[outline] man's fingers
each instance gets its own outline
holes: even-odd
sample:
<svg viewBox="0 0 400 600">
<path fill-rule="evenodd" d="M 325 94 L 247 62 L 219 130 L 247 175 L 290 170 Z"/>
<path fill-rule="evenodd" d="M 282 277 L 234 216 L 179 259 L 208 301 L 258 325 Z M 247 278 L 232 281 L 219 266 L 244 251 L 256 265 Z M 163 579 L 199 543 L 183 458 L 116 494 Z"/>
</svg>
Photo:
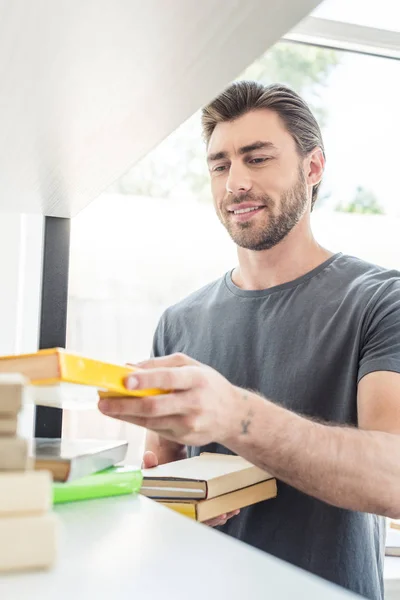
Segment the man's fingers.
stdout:
<svg viewBox="0 0 400 600">
<path fill-rule="evenodd" d="M 115 414 L 110 415 L 115 419 L 121 420 L 155 432 L 166 438 L 174 441 L 178 438 L 186 435 L 188 431 L 188 427 L 185 421 L 186 417 L 184 416 L 172 416 L 152 418 Z"/>
<path fill-rule="evenodd" d="M 204 521 L 204 524 L 209 526 L 214 527 L 224 525 L 227 521 L 227 515 L 222 515 L 213 519 L 207 520 L 209 521 Z"/>
<path fill-rule="evenodd" d="M 206 525 L 214 527 L 223 525 L 231 518 L 239 514 L 241 510 L 235 510 L 210 520 L 204 522 Z"/>
<path fill-rule="evenodd" d="M 229 519 L 233 517 L 238 515 L 240 512 L 240 510 L 238 509 L 233 511 L 232 511 L 227 514 L 227 519 Z"/>
<path fill-rule="evenodd" d="M 142 468 L 146 469 L 151 468 L 158 466 L 158 458 L 154 452 L 150 451 L 146 451 L 143 457 Z"/>
<path fill-rule="evenodd" d="M 111 416 L 119 415 L 121 417 L 124 415 L 134 418 L 139 417 L 144 417 L 155 418 L 176 415 L 189 414 L 192 405 L 189 395 L 183 392 L 169 394 L 154 396 L 149 396 L 141 398 L 127 397 L 101 398 L 98 404 L 99 410 L 104 414 Z"/>
<path fill-rule="evenodd" d="M 131 365 L 138 368 L 149 369 L 168 367 L 196 366 L 202 364 L 182 353 L 175 353 L 175 354 L 149 359 L 136 364 L 137 365 Z"/>
<path fill-rule="evenodd" d="M 164 390 L 187 390 L 199 386 L 203 380 L 203 371 L 196 366 L 183 366 L 178 368 L 165 367 L 136 371 L 132 374 L 126 377 L 125 381 L 125 385 L 128 390 L 135 390 L 156 388 Z"/>
</svg>

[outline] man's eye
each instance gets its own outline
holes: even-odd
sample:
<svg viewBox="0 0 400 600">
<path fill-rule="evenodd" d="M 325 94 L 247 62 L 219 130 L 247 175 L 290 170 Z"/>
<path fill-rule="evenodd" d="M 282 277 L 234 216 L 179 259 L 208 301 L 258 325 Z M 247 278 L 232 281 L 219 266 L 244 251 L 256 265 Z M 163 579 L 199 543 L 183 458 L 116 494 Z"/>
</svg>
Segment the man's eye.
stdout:
<svg viewBox="0 0 400 600">
<path fill-rule="evenodd" d="M 224 165 L 220 165 L 215 167 L 214 167 L 213 171 L 216 172 L 221 172 L 225 170 L 226 170 L 227 167 Z"/>
<path fill-rule="evenodd" d="M 260 164 L 267 161 L 268 159 L 268 157 L 257 157 L 259 158 L 254 158 L 249 161 L 252 164 Z"/>
</svg>

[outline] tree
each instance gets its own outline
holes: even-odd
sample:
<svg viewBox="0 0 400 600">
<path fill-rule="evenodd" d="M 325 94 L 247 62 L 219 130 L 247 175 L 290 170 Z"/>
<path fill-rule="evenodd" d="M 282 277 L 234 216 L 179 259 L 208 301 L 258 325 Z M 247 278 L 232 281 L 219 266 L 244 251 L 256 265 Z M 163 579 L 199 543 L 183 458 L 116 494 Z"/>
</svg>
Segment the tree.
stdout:
<svg viewBox="0 0 400 600">
<path fill-rule="evenodd" d="M 181 193 L 202 200 L 210 201 L 209 179 L 205 161 L 205 149 L 201 137 L 200 114 L 196 113 L 165 140 L 131 169 L 112 187 L 112 191 L 128 194 L 142 195 L 154 197 L 166 197 Z M 276 82 L 287 84 L 298 92 L 309 104 L 322 125 L 327 117 L 319 100 L 319 88 L 326 84 L 328 77 L 339 61 L 336 52 L 322 48 L 288 43 L 278 43 L 246 69 L 238 79 L 255 79 L 265 84 Z"/>
<path fill-rule="evenodd" d="M 349 203 L 337 205 L 336 210 L 340 212 L 356 213 L 361 214 L 384 214 L 384 211 L 376 196 L 372 191 L 368 190 L 361 186 L 358 186 L 354 198 Z"/>
</svg>

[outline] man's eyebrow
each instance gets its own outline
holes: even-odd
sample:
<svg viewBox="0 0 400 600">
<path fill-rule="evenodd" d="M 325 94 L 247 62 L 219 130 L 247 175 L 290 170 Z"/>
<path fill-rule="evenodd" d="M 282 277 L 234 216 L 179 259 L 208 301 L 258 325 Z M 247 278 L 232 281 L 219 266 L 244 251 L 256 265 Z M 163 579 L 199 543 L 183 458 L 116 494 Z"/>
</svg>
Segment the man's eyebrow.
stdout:
<svg viewBox="0 0 400 600">
<path fill-rule="evenodd" d="M 207 160 L 208 163 L 223 159 L 227 158 L 228 157 L 228 153 L 224 151 L 219 151 L 221 152 L 213 153 L 208 155 Z"/>
<path fill-rule="evenodd" d="M 277 150 L 277 148 L 272 142 L 266 141 L 255 141 L 255 142 L 242 147 L 239 150 L 239 154 L 243 155 L 251 152 L 256 150 L 265 149 Z"/>
<path fill-rule="evenodd" d="M 249 153 L 256 150 L 264 149 L 277 150 L 277 148 L 272 142 L 266 141 L 256 141 L 252 143 L 242 147 L 239 150 L 239 154 L 242 155 Z M 225 151 L 221 151 L 209 154 L 207 158 L 207 162 L 209 163 L 228 158 L 228 153 Z"/>
</svg>

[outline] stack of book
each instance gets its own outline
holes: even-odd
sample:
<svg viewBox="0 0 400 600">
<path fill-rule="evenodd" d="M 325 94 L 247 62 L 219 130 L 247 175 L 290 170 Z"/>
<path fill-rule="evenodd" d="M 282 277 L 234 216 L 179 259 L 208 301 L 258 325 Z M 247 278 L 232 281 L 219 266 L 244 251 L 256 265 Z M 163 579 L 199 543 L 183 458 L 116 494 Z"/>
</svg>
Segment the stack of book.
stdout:
<svg viewBox="0 0 400 600">
<path fill-rule="evenodd" d="M 170 463 L 142 471 L 143 481 L 140 493 L 174 510 L 201 522 L 206 521 L 235 510 L 276 497 L 277 493 L 276 479 L 265 471 L 253 465 L 241 457 L 232 455 L 204 453 L 199 456 Z"/>
<path fill-rule="evenodd" d="M 134 368 L 97 360 L 59 348 L 50 348 L 27 354 L 18 354 L 0 357 L 0 374 L 21 373 L 29 382 L 31 402 L 38 405 L 62 408 L 81 408 L 96 407 L 100 396 L 112 397 L 119 396 L 138 396 L 158 393 L 158 389 L 130 391 L 124 387 L 124 379 Z M 71 482 L 116 465 L 125 459 L 128 446 L 127 441 L 115 440 L 81 440 L 38 438 L 31 441 L 29 453 L 35 470 L 50 470 L 55 482 Z"/>
<path fill-rule="evenodd" d="M 52 500 L 52 482 L 50 474 L 46 471 L 30 471 L 32 462 L 29 457 L 28 441 L 18 436 L 18 416 L 24 404 L 28 390 L 26 378 L 18 374 L 0 375 L 0 572 L 45 568 L 51 567 L 55 559 L 56 552 L 57 520 L 51 510 Z"/>
</svg>

